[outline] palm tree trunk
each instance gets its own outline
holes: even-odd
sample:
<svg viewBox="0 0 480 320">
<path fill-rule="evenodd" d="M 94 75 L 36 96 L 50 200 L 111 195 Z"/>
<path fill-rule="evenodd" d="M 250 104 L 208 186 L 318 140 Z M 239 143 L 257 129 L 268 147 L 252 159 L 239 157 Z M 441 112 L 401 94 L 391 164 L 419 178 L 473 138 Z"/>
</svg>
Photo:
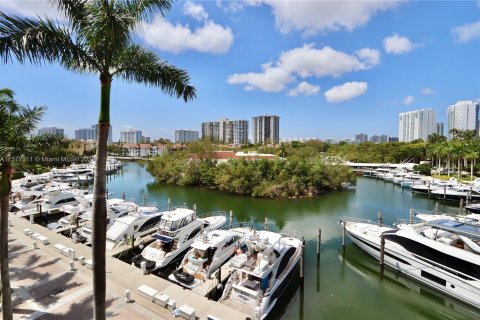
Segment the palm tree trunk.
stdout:
<svg viewBox="0 0 480 320">
<path fill-rule="evenodd" d="M 101 103 L 97 139 L 96 162 L 94 185 L 94 192 L 93 213 L 94 211 L 92 242 L 93 270 L 94 298 L 94 318 L 97 320 L 103 320 L 107 317 L 105 315 L 106 303 L 106 262 L 105 258 L 106 248 L 106 228 L 107 224 L 106 209 L 106 171 L 107 149 L 108 134 L 110 125 L 109 108 L 110 110 L 110 98 L 111 78 L 102 75 L 100 78 L 101 82 Z"/>
<path fill-rule="evenodd" d="M 11 180 L 11 167 L 9 163 L 3 163 L 0 190 L 0 263 L 0 267 L 2 303 L 3 320 L 13 320 L 13 314 L 9 273 L 8 256 L 8 216 L 9 196 L 11 188 L 10 178 Z"/>
</svg>

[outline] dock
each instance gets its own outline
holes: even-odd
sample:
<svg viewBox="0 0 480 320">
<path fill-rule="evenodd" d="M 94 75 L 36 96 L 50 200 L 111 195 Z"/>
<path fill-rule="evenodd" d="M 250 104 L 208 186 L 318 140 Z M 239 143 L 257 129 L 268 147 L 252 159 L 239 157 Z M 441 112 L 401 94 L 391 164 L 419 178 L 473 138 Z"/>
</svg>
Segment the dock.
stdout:
<svg viewBox="0 0 480 320">
<path fill-rule="evenodd" d="M 77 243 L 53 230 L 48 229 L 18 217 L 14 214 L 9 214 L 11 224 L 9 238 L 9 259 L 13 294 L 14 318 L 45 319 L 55 318 L 76 319 L 91 319 L 93 311 L 93 291 L 91 263 L 92 249 L 84 244 Z M 205 297 L 217 284 L 217 279 L 209 279 L 193 290 L 188 290 L 171 282 L 151 274 L 144 275 L 141 270 L 114 257 L 113 253 L 106 253 L 107 301 L 107 316 L 123 319 L 175 319 L 170 310 L 156 302 L 137 289 L 146 287 L 176 303 L 176 308 L 190 312 L 194 309 L 195 319 L 245 319 L 252 316 Z M 223 282 L 231 271 L 228 266 L 224 266 L 221 273 Z M 132 302 L 124 302 L 127 295 Z"/>
</svg>

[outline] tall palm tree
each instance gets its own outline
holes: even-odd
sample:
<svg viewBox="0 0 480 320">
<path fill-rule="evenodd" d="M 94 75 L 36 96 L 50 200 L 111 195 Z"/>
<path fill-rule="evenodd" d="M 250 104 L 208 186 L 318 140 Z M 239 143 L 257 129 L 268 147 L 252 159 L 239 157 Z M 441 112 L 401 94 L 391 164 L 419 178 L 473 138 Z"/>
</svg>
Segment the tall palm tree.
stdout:
<svg viewBox="0 0 480 320">
<path fill-rule="evenodd" d="M 100 83 L 100 108 L 96 154 L 93 209 L 94 213 L 92 243 L 94 296 L 94 319 L 105 319 L 106 270 L 105 265 L 106 229 L 106 165 L 108 132 L 110 124 L 110 93 L 112 78 L 117 77 L 127 81 L 133 81 L 157 87 L 167 94 L 188 101 L 195 98 L 196 92 L 194 87 L 189 84 L 190 79 L 187 72 L 161 61 L 156 55 L 133 42 L 134 33 L 141 23 L 156 14 L 163 14 L 172 7 L 173 0 L 50 0 L 67 18 L 67 24 L 57 23 L 46 18 L 21 18 L 0 13 L 0 56 L 6 63 L 14 59 L 22 63 L 27 61 L 37 64 L 44 62 L 59 63 L 68 70 L 99 75 Z"/>
<path fill-rule="evenodd" d="M 0 166 L 1 170 L 0 189 L 0 271 L 2 286 L 2 301 L 3 319 L 12 319 L 11 291 L 9 278 L 8 255 L 8 216 L 9 198 L 11 191 L 11 181 L 14 171 L 12 165 L 13 160 L 30 156 L 42 151 L 51 149 L 64 143 L 64 138 L 59 136 L 48 134 L 31 137 L 30 135 L 33 131 L 40 120 L 46 109 L 45 107 L 29 107 L 21 106 L 15 102 L 13 90 L 8 89 L 0 89 Z"/>
</svg>

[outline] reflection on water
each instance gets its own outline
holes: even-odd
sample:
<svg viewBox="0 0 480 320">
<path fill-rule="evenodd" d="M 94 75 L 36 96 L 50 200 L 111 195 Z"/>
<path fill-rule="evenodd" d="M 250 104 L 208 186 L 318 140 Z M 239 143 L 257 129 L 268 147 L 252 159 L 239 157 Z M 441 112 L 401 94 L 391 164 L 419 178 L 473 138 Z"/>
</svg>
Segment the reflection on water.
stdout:
<svg viewBox="0 0 480 320">
<path fill-rule="evenodd" d="M 400 218 L 407 219 L 410 208 L 429 210 L 435 208 L 437 201 L 423 197 L 412 196 L 409 190 L 376 179 L 359 177 L 356 190 L 330 193 L 311 199 L 284 200 L 280 199 L 257 199 L 202 189 L 157 184 L 144 168 L 135 163 L 127 163 L 119 173 L 109 181 L 108 187 L 110 192 L 114 192 L 113 197 L 121 197 L 123 191 L 127 197 L 142 202 L 145 193 L 149 202 L 157 202 L 161 208 L 167 207 L 167 198 L 172 199 L 172 205 L 185 205 L 192 207 L 195 203 L 200 213 L 222 210 L 226 211 L 233 210 L 235 221 L 255 221 L 257 227 L 262 228 L 265 217 L 269 217 L 269 230 L 291 229 L 300 231 L 305 237 L 306 245 L 305 279 L 302 285 L 299 276 L 294 277 L 271 315 L 269 319 L 322 319 L 326 320 L 339 319 L 399 320 L 408 319 L 422 320 L 443 319 L 479 319 L 478 314 L 465 306 L 428 289 L 387 269 L 382 280 L 378 271 L 378 262 L 348 242 L 344 260 L 340 259 L 341 251 L 341 229 L 338 222 L 343 215 L 376 220 L 378 211 L 382 211 L 385 222 L 392 223 Z M 458 212 L 458 204 L 439 201 L 439 210 L 452 213 Z M 317 264 L 316 247 L 316 239 L 318 228 L 322 229 L 321 255 Z"/>
</svg>

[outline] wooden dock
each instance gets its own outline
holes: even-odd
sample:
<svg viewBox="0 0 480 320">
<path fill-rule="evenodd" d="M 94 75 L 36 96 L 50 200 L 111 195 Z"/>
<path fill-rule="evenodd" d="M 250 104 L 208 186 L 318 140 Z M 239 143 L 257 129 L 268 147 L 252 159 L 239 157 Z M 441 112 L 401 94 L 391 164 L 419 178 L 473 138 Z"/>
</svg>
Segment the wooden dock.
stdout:
<svg viewBox="0 0 480 320">
<path fill-rule="evenodd" d="M 235 319 L 242 320 L 252 316 L 205 297 L 217 284 L 215 279 L 210 279 L 194 290 L 187 290 L 169 281 L 151 274 L 143 275 L 141 270 L 112 256 L 116 252 L 106 253 L 106 264 L 107 290 L 122 300 L 126 290 L 130 290 L 133 303 L 156 315 L 145 319 L 174 319 L 169 310 L 138 294 L 137 288 L 146 285 L 157 291 L 169 296 L 171 300 L 175 300 L 177 308 L 187 305 L 195 309 L 196 319 L 204 320 L 211 316 L 220 319 Z M 81 277 L 88 287 L 92 285 L 92 272 L 90 262 L 92 257 L 92 249 L 84 244 L 77 243 L 53 230 L 48 229 L 36 224 L 32 224 L 27 220 L 18 217 L 14 214 L 10 214 L 12 224 L 10 237 L 14 237 L 30 249 L 35 240 L 25 234 L 25 229 L 30 229 L 30 232 L 36 233 L 48 238 L 49 244 L 36 244 L 38 252 L 57 261 L 61 261 L 63 265 L 68 266 L 72 263 L 72 256 L 65 255 L 58 247 L 66 247 L 74 251 L 74 259 L 82 258 L 73 262 L 75 275 Z M 222 268 L 222 282 L 231 272 L 229 266 L 225 265 Z M 79 263 L 83 258 L 90 263 L 84 265 Z M 80 315 L 84 319 L 91 318 L 91 314 Z M 55 310 L 49 310 L 50 315 L 56 315 Z M 71 304 L 75 304 L 75 299 L 71 299 Z M 20 289 L 14 287 L 14 291 Z M 59 308 L 58 314 L 62 314 Z M 123 305 L 127 307 L 128 303 Z"/>
</svg>

